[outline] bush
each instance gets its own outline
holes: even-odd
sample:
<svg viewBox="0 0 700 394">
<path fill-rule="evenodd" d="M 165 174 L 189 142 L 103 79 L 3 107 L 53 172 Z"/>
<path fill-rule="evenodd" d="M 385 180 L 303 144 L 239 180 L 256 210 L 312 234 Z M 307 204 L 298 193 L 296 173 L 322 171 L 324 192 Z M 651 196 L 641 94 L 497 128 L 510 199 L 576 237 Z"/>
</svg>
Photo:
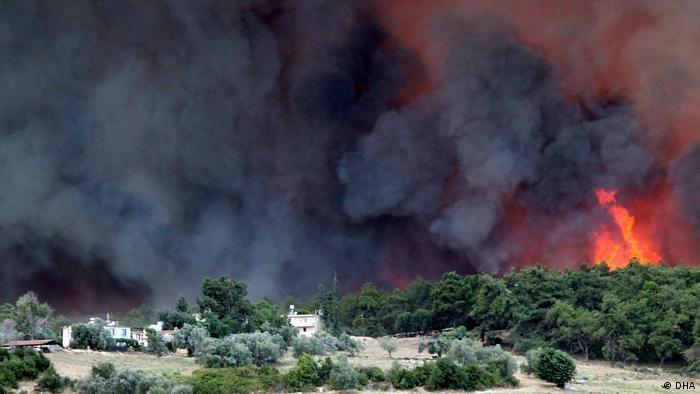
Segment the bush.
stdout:
<svg viewBox="0 0 700 394">
<path fill-rule="evenodd" d="M 333 367 L 333 363 L 330 357 L 326 357 L 319 367 L 318 374 L 319 372 L 319 378 L 320 384 L 325 384 L 330 378 L 330 373 Z"/>
<path fill-rule="evenodd" d="M 53 367 L 51 366 L 40 374 L 37 381 L 37 388 L 43 391 L 47 391 L 53 393 L 57 393 L 62 391 L 65 387 L 69 387 L 72 385 L 72 381 L 68 378 L 59 376 Z"/>
<path fill-rule="evenodd" d="M 330 379 L 331 387 L 335 390 L 347 390 L 356 388 L 358 384 L 359 374 L 348 362 L 346 358 L 342 356 L 339 356 L 336 363 L 335 362 L 330 372 Z"/>
<path fill-rule="evenodd" d="M 270 323 L 266 322 L 260 326 L 260 332 L 267 332 L 273 335 L 280 335 L 284 341 L 284 348 L 291 346 L 294 339 L 298 337 L 297 329 L 287 324 L 280 327 L 273 327 Z"/>
<path fill-rule="evenodd" d="M 115 368 L 113 364 L 108 362 L 102 362 L 95 365 L 91 367 L 91 376 L 95 377 L 99 377 L 103 379 L 109 379 L 115 372 Z"/>
<path fill-rule="evenodd" d="M 477 358 L 476 351 L 473 340 L 466 338 L 457 340 L 453 340 L 450 344 L 447 356 L 451 358 L 457 362 L 463 364 L 476 362 Z"/>
<path fill-rule="evenodd" d="M 114 338 L 112 338 L 104 328 L 104 323 L 99 321 L 95 323 L 74 325 L 72 328 L 72 340 L 70 346 L 77 349 L 84 349 L 89 348 L 95 350 L 113 350 L 116 344 Z"/>
<path fill-rule="evenodd" d="M 51 363 L 43 354 L 32 349 L 18 349 L 13 352 L 4 351 L 0 352 L 0 393 L 6 388 L 17 388 L 18 381 L 32 380 L 36 379 L 39 375 L 51 367 Z"/>
<path fill-rule="evenodd" d="M 574 377 L 576 368 L 575 364 L 569 355 L 562 351 L 550 348 L 544 348 L 537 356 L 534 366 L 534 370 L 537 376 L 546 381 L 554 383 L 558 387 L 562 388 Z"/>
<path fill-rule="evenodd" d="M 230 338 L 234 344 L 239 344 L 245 346 L 248 350 L 252 358 L 252 362 L 258 365 L 275 362 L 284 352 L 286 345 L 281 335 L 272 335 L 267 332 L 257 331 L 253 333 L 236 334 Z"/>
<path fill-rule="evenodd" d="M 250 350 L 243 343 L 236 343 L 227 339 L 219 339 L 209 338 L 204 342 L 203 349 L 197 358 L 197 363 L 209 368 L 227 368 L 241 366 L 251 364 L 253 360 Z"/>
<path fill-rule="evenodd" d="M 147 328 L 145 331 L 148 340 L 147 351 L 154 354 L 159 357 L 167 353 L 168 349 L 165 344 L 162 334 L 151 328 Z"/>
<path fill-rule="evenodd" d="M 387 378 L 395 389 L 405 390 L 412 389 L 416 387 L 425 386 L 434 366 L 434 363 L 425 363 L 421 366 L 411 369 L 402 369 L 398 363 L 394 363 L 387 375 Z"/>
<path fill-rule="evenodd" d="M 535 374 L 535 366 L 536 362 L 539 358 L 544 348 L 533 348 L 535 349 L 528 350 L 525 355 L 526 359 L 526 363 L 521 366 L 521 370 L 525 373 L 530 374 Z"/>
<path fill-rule="evenodd" d="M 90 378 L 77 384 L 77 392 L 83 394 L 126 394 L 137 393 L 160 394 L 192 394 L 192 388 L 177 381 L 163 376 L 148 374 L 138 370 L 129 369 L 125 369 L 114 372 L 107 380 L 96 373 L 92 374 Z"/>
<path fill-rule="evenodd" d="M 209 338 L 209 334 L 205 328 L 198 326 L 185 323 L 182 329 L 175 334 L 173 341 L 173 346 L 176 348 L 182 348 L 186 349 L 189 357 L 197 356 L 199 351 L 203 350 L 204 342 Z"/>
<path fill-rule="evenodd" d="M 363 375 L 367 382 L 372 382 L 377 383 L 386 381 L 386 377 L 384 373 L 380 368 L 376 367 L 370 367 L 368 368 L 360 368 L 359 372 L 362 378 Z"/>
<path fill-rule="evenodd" d="M 302 354 L 315 355 L 324 355 L 325 353 L 323 345 L 320 340 L 316 337 L 297 337 L 292 341 L 292 345 L 294 357 L 299 358 Z"/>
<path fill-rule="evenodd" d="M 465 389 L 464 384 L 466 380 L 466 376 L 465 371 L 460 368 L 451 358 L 443 357 L 437 360 L 425 386 L 428 390 L 451 389 Z"/>
<path fill-rule="evenodd" d="M 316 387 L 323 384 L 319 374 L 319 367 L 313 359 L 308 354 L 302 354 L 299 358 L 296 367 L 284 375 L 285 384 L 288 390 L 293 392 L 302 391 L 314 391 Z"/>
<path fill-rule="evenodd" d="M 358 341 L 354 339 L 347 333 L 343 333 L 338 337 L 337 346 L 337 351 L 346 351 L 349 355 L 353 356 L 359 352 L 364 346 Z"/>
<path fill-rule="evenodd" d="M 462 388 L 469 391 L 476 390 L 482 390 L 497 386 L 500 384 L 499 379 L 491 372 L 479 364 L 469 364 L 463 367 L 463 380 Z"/>
<path fill-rule="evenodd" d="M 0 363 L 0 393 L 3 393 L 6 388 L 18 388 L 18 383 L 17 379 L 14 374 L 10 369 L 6 367 L 5 363 Z"/>
<path fill-rule="evenodd" d="M 494 346 L 482 347 L 477 347 L 475 354 L 478 362 L 491 365 L 492 366 L 497 366 L 500 373 L 503 378 L 509 377 L 513 377 L 517 369 L 517 362 L 498 345 Z"/>
<path fill-rule="evenodd" d="M 192 388 L 194 394 L 241 393 L 247 393 L 265 391 L 273 391 L 277 392 L 281 391 L 283 384 L 282 377 L 276 369 L 268 366 L 246 366 L 242 367 L 218 369 L 200 369 L 193 372 L 192 376 L 184 379 Z"/>
</svg>

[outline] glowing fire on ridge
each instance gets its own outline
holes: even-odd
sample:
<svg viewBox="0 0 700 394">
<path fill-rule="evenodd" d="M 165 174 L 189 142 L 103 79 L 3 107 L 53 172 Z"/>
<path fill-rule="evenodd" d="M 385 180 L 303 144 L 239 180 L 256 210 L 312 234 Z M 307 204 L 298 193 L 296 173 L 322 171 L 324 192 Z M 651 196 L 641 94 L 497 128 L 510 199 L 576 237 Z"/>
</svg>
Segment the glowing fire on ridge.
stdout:
<svg viewBox="0 0 700 394">
<path fill-rule="evenodd" d="M 634 231 L 635 218 L 623 207 L 617 204 L 616 196 L 617 190 L 596 189 L 595 193 L 599 204 L 611 215 L 616 225 L 616 229 L 603 229 L 596 237 L 594 244 L 594 262 L 606 261 L 610 267 L 615 268 L 627 265 L 630 259 L 637 258 L 643 262 L 658 263 L 661 259 L 660 255 L 654 249 L 650 242 Z"/>
</svg>

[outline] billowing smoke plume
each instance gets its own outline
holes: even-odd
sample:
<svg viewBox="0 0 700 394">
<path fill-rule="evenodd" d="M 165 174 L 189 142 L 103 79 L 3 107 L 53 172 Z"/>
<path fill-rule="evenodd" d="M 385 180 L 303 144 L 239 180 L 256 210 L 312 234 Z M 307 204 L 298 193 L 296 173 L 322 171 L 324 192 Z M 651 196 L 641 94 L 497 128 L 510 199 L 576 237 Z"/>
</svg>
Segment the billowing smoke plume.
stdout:
<svg viewBox="0 0 700 394">
<path fill-rule="evenodd" d="M 344 283 L 357 284 L 367 280 L 398 284 L 418 274 L 434 277 L 447 270 L 501 272 L 511 266 L 539 262 L 565 268 L 590 260 L 591 234 L 611 219 L 595 204 L 595 188 L 614 188 L 631 204 L 650 196 L 648 188 L 672 186 L 674 198 L 698 228 L 698 149 L 675 161 L 658 154 L 657 124 L 638 114 L 637 102 L 623 90 L 577 96 L 562 88 L 558 65 L 535 46 L 523 42 L 516 20 L 485 14 L 448 17 L 437 12 L 426 30 L 429 49 L 412 47 L 373 3 L 324 1 L 244 1 L 94 2 L 85 0 L 62 4 L 30 1 L 0 4 L 0 211 L 0 299 L 10 299 L 31 288 L 65 308 L 123 307 L 148 298 L 163 303 L 179 294 L 194 295 L 201 277 L 226 274 L 248 281 L 252 296 L 304 294 L 337 273 Z M 699 255 L 697 248 L 673 253 L 673 243 L 661 245 L 669 259 Z"/>
</svg>

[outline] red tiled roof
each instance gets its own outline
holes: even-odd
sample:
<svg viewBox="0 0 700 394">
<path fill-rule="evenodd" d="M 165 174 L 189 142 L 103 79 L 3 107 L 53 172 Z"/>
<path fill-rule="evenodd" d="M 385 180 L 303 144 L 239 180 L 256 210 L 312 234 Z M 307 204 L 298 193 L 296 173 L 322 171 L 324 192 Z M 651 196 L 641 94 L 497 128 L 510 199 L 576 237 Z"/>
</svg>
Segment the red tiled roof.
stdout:
<svg viewBox="0 0 700 394">
<path fill-rule="evenodd" d="M 46 340 L 32 340 L 14 341 L 10 341 L 4 344 L 3 346 L 30 346 L 53 345 L 59 345 L 56 341 L 48 339 Z"/>
</svg>

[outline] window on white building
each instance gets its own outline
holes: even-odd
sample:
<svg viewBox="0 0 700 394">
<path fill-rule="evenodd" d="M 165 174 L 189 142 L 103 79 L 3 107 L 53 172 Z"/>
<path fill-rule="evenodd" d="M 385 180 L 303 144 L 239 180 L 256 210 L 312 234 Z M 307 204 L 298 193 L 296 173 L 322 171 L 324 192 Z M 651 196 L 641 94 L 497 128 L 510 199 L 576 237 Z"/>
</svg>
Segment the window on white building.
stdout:
<svg viewBox="0 0 700 394">
<path fill-rule="evenodd" d="M 127 335 L 127 329 L 122 329 L 121 331 L 121 335 L 122 337 L 126 337 Z"/>
</svg>

